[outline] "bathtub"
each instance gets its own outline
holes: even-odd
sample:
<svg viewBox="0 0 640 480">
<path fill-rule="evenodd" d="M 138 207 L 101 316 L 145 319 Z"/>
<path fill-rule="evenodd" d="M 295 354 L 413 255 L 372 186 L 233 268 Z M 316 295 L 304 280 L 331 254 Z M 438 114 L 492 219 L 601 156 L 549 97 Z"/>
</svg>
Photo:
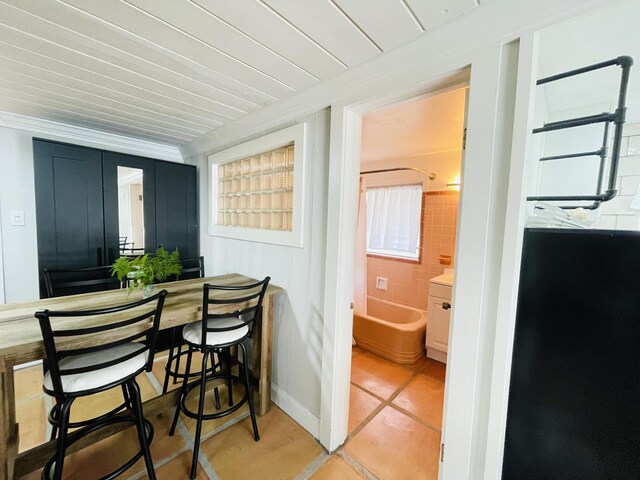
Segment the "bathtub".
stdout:
<svg viewBox="0 0 640 480">
<path fill-rule="evenodd" d="M 353 333 L 357 346 L 400 364 L 413 364 L 425 355 L 425 340 L 427 317 L 428 312 L 368 296 L 367 301 L 367 314 L 353 312 Z"/>
</svg>

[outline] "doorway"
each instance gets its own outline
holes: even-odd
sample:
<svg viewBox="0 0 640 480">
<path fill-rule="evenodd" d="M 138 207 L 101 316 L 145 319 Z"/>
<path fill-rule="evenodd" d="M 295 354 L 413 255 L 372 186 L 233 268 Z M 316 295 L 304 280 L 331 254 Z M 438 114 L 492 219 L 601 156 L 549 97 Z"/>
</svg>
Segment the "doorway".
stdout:
<svg viewBox="0 0 640 480">
<path fill-rule="evenodd" d="M 438 473 L 451 306 L 461 162 L 463 152 L 464 122 L 467 87 L 429 93 L 363 115 L 360 158 L 360 191 L 355 260 L 355 281 L 353 325 L 354 345 L 352 352 L 348 435 L 342 456 L 374 476 L 381 478 L 404 478 L 409 476 L 436 478 Z"/>
</svg>

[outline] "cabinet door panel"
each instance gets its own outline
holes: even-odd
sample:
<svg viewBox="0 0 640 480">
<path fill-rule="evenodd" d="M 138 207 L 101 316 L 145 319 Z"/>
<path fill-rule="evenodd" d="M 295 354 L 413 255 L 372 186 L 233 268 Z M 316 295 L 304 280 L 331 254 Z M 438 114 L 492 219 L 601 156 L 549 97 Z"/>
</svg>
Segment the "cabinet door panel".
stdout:
<svg viewBox="0 0 640 480">
<path fill-rule="evenodd" d="M 156 238 L 157 244 L 162 246 L 168 250 L 179 249 L 181 258 L 191 258 L 198 255 L 197 195 L 196 170 L 194 166 L 161 162 L 156 162 Z"/>
<path fill-rule="evenodd" d="M 86 268 L 104 265 L 105 258 L 101 155 L 97 150 L 34 139 L 34 166 L 36 198 L 36 211 L 39 269 L 72 268 Z M 45 291 L 41 281 L 41 294 Z"/>
<path fill-rule="evenodd" d="M 449 303 L 450 300 L 429 296 L 428 317 L 427 342 L 427 347 L 435 349 L 446 353 L 448 349 L 448 342 L 450 318 L 450 309 L 443 309 L 443 303 Z"/>
</svg>

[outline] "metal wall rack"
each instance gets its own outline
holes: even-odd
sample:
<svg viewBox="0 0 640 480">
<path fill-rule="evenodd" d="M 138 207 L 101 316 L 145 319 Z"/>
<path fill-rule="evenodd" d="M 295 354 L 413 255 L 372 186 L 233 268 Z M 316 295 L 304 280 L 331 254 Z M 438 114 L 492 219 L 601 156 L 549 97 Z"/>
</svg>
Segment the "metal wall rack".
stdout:
<svg viewBox="0 0 640 480">
<path fill-rule="evenodd" d="M 602 146 L 599 150 L 543 157 L 539 161 L 553 161 L 583 157 L 599 156 L 600 160 L 598 177 L 595 195 L 528 196 L 527 201 L 556 201 L 561 202 L 592 201 L 592 205 L 580 206 L 585 209 L 596 210 L 601 204 L 614 198 L 618 192 L 615 187 L 617 174 L 622 136 L 622 127 L 625 122 L 627 89 L 629 81 L 630 68 L 633 64 L 633 59 L 628 56 L 621 56 L 614 59 L 547 77 L 537 80 L 537 86 L 613 66 L 618 66 L 622 68 L 617 107 L 613 113 L 609 112 L 546 123 L 541 127 L 533 129 L 533 134 L 537 134 L 551 131 L 578 127 L 598 123 L 604 123 L 604 129 Z M 611 149 L 608 184 L 606 190 L 602 192 L 604 174 L 606 161 L 608 153 L 610 123 L 614 124 L 613 142 Z M 579 207 L 574 205 L 561 205 L 561 208 L 570 209 Z"/>
</svg>

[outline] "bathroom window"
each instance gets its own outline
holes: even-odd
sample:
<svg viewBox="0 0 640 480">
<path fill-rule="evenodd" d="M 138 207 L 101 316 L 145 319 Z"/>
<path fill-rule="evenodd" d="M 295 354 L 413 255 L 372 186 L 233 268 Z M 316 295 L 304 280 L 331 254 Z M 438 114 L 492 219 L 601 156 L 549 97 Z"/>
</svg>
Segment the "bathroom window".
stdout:
<svg viewBox="0 0 640 480">
<path fill-rule="evenodd" d="M 420 230 L 422 203 L 422 184 L 367 189 L 366 195 L 367 215 L 367 233 L 366 237 L 367 253 L 371 254 L 395 257 L 418 260 L 420 252 Z"/>
<path fill-rule="evenodd" d="M 258 138 L 209 156 L 209 204 L 210 208 L 209 233 L 216 236 L 259 242 L 301 247 L 303 227 L 305 137 L 306 125 L 302 123 Z"/>
</svg>

